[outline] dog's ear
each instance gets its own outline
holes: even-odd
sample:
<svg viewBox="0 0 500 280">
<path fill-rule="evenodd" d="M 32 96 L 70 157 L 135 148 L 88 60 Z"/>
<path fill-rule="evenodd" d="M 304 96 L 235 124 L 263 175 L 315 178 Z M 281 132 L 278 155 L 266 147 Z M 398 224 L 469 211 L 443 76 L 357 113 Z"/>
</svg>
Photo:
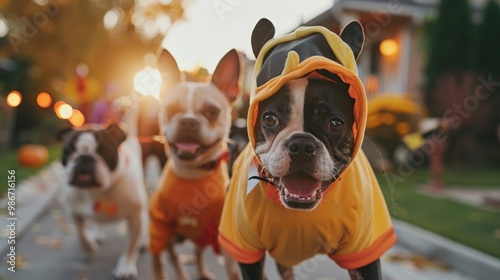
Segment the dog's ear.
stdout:
<svg viewBox="0 0 500 280">
<path fill-rule="evenodd" d="M 56 140 L 60 142 L 63 142 L 69 134 L 73 131 L 74 131 L 73 127 L 66 127 L 59 130 L 59 131 L 56 135 Z"/>
<path fill-rule="evenodd" d="M 122 143 L 127 137 L 127 136 L 126 132 L 122 129 L 118 123 L 111 123 L 105 128 L 103 132 L 107 135 L 109 135 L 115 139 L 116 141 L 117 139 L 117 143 Z"/>
<path fill-rule="evenodd" d="M 211 82 L 223 92 L 228 99 L 231 104 L 237 99 L 239 95 L 241 90 L 242 76 L 242 60 L 240 54 L 234 48 L 224 55 L 224 56 L 219 62 L 215 69 L 211 79 Z"/>
<path fill-rule="evenodd" d="M 251 43 L 253 52 L 256 58 L 260 52 L 265 43 L 274 37 L 275 33 L 275 28 L 272 22 L 265 18 L 261 18 L 258 22 L 254 28 L 251 37 Z"/>
<path fill-rule="evenodd" d="M 162 81 L 162 91 L 171 87 L 176 84 L 180 82 L 182 76 L 177 63 L 175 59 L 170 52 L 162 48 L 158 57 L 157 68 L 161 75 Z"/>
<path fill-rule="evenodd" d="M 357 21 L 352 21 L 344 27 L 340 34 L 341 39 L 350 46 L 356 60 L 358 59 L 363 47 L 365 37 L 363 28 L 361 24 Z"/>
</svg>

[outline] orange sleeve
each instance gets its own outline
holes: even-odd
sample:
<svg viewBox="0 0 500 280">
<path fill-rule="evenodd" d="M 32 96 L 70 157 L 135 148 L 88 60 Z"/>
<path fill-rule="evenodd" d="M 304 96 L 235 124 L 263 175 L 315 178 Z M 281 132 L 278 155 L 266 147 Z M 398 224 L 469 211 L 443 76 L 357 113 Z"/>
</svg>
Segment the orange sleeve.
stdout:
<svg viewBox="0 0 500 280">
<path fill-rule="evenodd" d="M 149 225 L 149 251 L 154 255 L 160 254 L 166 247 L 168 243 L 174 227 L 174 221 L 168 215 L 166 211 L 163 211 L 161 201 L 161 191 L 156 191 L 152 197 L 150 203 L 149 214 L 150 218 Z"/>
<path fill-rule="evenodd" d="M 397 239 L 395 234 L 393 228 L 391 228 L 381 236 L 370 246 L 359 252 L 349 254 L 339 255 L 329 255 L 329 257 L 337 263 L 341 267 L 347 269 L 354 269 L 359 268 L 371 263 L 379 258 L 396 243 Z"/>
<path fill-rule="evenodd" d="M 218 240 L 221 247 L 225 249 L 230 256 L 240 263 L 251 264 L 256 262 L 263 258 L 265 254 L 265 250 L 254 250 L 244 249 L 237 245 L 232 242 L 222 234 L 219 231 Z"/>
</svg>

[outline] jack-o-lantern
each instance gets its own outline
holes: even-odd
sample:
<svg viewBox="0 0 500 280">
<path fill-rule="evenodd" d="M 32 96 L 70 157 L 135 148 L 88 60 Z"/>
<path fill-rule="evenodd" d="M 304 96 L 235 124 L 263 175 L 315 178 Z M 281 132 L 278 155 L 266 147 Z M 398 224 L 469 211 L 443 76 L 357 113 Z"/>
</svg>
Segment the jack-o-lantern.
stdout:
<svg viewBox="0 0 500 280">
<path fill-rule="evenodd" d="M 48 151 L 45 146 L 39 145 L 26 144 L 21 146 L 18 153 L 18 160 L 21 165 L 25 167 L 34 168 L 41 167 L 47 162 L 48 158 Z"/>
</svg>

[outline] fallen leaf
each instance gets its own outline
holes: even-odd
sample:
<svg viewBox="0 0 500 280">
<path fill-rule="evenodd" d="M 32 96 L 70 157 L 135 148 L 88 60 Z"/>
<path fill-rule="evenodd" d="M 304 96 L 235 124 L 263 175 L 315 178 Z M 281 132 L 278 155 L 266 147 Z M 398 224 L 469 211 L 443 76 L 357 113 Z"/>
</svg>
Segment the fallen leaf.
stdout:
<svg viewBox="0 0 500 280">
<path fill-rule="evenodd" d="M 49 247 L 54 248 L 52 249 L 57 249 L 61 248 L 62 244 L 62 243 L 59 237 L 52 237 L 49 242 Z"/>
<path fill-rule="evenodd" d="M 61 229 L 64 234 L 75 234 L 76 230 L 75 226 L 71 224 L 66 223 L 65 225 L 61 226 Z"/>
<path fill-rule="evenodd" d="M 48 243 L 48 238 L 46 236 L 40 235 L 41 236 L 36 236 L 35 241 L 36 244 L 42 246 L 47 245 Z"/>
<path fill-rule="evenodd" d="M 29 267 L 29 263 L 25 258 L 21 256 L 17 256 L 16 261 L 16 266 L 20 269 L 25 269 Z"/>
<path fill-rule="evenodd" d="M 51 217 L 55 220 L 57 220 L 63 217 L 61 210 L 57 209 L 53 209 L 51 212 Z"/>
<path fill-rule="evenodd" d="M 419 268 L 424 269 L 428 269 L 430 268 L 443 271 L 448 271 L 451 269 L 450 266 L 438 260 L 432 260 L 422 255 L 416 254 L 415 254 L 409 259 Z"/>
<path fill-rule="evenodd" d="M 42 227 L 40 223 L 38 222 L 36 223 L 34 223 L 31 228 L 32 231 L 36 233 L 37 232 L 41 231 Z"/>
<path fill-rule="evenodd" d="M 402 254 L 396 253 L 385 256 L 384 259 L 385 259 L 390 262 L 405 261 L 403 260 L 408 259 L 408 257 Z"/>
</svg>

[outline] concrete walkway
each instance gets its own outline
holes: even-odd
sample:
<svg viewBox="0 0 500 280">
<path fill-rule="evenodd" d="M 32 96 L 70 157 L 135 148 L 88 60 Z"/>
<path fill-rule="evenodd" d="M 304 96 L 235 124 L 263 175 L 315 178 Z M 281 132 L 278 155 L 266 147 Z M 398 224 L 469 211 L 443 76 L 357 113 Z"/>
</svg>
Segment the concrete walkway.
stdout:
<svg viewBox="0 0 500 280">
<path fill-rule="evenodd" d="M 62 165 L 58 162 L 54 162 L 43 169 L 38 173 L 21 182 L 17 182 L 15 193 L 16 198 L 15 202 L 17 222 L 16 227 L 16 238 L 20 238 L 30 227 L 33 223 L 43 215 L 51 204 L 54 203 L 58 191 L 61 187 L 61 178 L 63 178 L 63 170 Z M 9 231 L 7 227 L 6 212 L 0 212 L 0 238 L 5 238 L 9 235 Z M 4 256 L 9 245 L 3 239 L 0 245 L 0 256 Z M 0 206 L 2 210 L 7 208 L 7 199 L 5 198 L 0 201 Z"/>
</svg>

